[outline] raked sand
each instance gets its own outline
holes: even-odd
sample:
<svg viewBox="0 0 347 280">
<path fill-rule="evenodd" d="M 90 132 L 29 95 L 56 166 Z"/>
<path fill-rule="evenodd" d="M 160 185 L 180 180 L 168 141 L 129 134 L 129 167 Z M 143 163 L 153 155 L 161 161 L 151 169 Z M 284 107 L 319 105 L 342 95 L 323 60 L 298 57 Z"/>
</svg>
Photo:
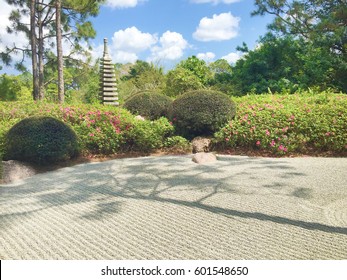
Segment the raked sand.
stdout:
<svg viewBox="0 0 347 280">
<path fill-rule="evenodd" d="M 22 181 L 8 185 L 0 185 L 0 259 L 200 259 L 347 259 L 347 158 L 255 158 L 236 156 L 218 156 L 218 162 L 205 165 L 197 165 L 191 161 L 191 156 L 162 156 L 111 160 L 106 162 L 83 164 L 37 175 Z"/>
</svg>

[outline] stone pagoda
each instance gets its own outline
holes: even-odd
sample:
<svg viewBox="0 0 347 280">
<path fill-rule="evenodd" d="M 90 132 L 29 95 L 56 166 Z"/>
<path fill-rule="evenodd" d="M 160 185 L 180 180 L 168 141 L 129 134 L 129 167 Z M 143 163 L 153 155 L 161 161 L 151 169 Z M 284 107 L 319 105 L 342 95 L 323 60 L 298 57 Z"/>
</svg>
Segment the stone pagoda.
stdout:
<svg viewBox="0 0 347 280">
<path fill-rule="evenodd" d="M 100 74 L 100 96 L 101 100 L 104 105 L 110 105 L 117 106 L 119 105 L 118 98 L 117 87 L 114 67 L 110 56 L 108 52 L 107 39 L 106 37 L 104 40 L 104 49 L 103 58 L 101 59 Z"/>
</svg>

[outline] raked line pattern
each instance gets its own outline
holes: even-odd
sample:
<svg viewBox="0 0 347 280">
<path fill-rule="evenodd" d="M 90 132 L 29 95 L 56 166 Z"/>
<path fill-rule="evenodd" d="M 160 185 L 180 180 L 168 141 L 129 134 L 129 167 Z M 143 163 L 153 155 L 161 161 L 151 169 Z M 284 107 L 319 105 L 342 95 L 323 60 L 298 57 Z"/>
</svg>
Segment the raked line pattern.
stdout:
<svg viewBox="0 0 347 280">
<path fill-rule="evenodd" d="M 347 259 L 347 183 L 346 178 L 347 158 L 253 158 L 237 156 L 218 156 L 218 162 L 206 165 L 198 165 L 192 162 L 190 155 L 120 159 L 99 163 L 83 164 L 37 175 L 16 183 L 0 186 L 0 259 L 119 259 L 138 259 L 142 260 L 167 259 Z"/>
</svg>

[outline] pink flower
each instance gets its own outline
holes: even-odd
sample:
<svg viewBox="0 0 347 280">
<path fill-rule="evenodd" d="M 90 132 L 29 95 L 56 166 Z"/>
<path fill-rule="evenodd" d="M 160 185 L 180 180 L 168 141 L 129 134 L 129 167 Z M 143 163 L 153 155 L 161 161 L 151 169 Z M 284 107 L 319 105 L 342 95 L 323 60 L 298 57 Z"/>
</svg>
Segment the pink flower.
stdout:
<svg viewBox="0 0 347 280">
<path fill-rule="evenodd" d="M 275 145 L 275 141 L 273 139 L 270 144 L 271 147 L 274 147 Z"/>
<path fill-rule="evenodd" d="M 89 136 L 92 137 L 95 135 L 92 133 L 90 133 Z"/>
<path fill-rule="evenodd" d="M 230 139 L 229 138 L 225 138 L 225 140 L 227 143 Z"/>
<path fill-rule="evenodd" d="M 324 134 L 327 136 L 330 136 L 330 132 L 328 132 Z"/>
<path fill-rule="evenodd" d="M 278 149 L 281 151 L 286 152 L 288 151 L 288 149 L 282 145 L 280 145 Z"/>
<path fill-rule="evenodd" d="M 257 142 L 256 142 L 257 147 L 258 146 L 262 143 L 258 140 Z"/>
<path fill-rule="evenodd" d="M 266 128 L 266 132 L 265 130 L 267 136 L 271 135 L 270 134 L 270 133 Z"/>
</svg>

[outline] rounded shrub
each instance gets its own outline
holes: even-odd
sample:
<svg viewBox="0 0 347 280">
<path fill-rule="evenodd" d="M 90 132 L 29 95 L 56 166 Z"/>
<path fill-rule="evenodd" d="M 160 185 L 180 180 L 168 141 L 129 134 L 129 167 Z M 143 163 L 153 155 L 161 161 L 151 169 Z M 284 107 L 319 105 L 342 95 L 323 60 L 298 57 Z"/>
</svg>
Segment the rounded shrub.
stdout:
<svg viewBox="0 0 347 280">
<path fill-rule="evenodd" d="M 124 108 L 128 110 L 135 115 L 140 115 L 151 120 L 159 119 L 161 117 L 167 117 L 169 108 L 172 102 L 169 97 L 158 93 L 152 92 L 142 92 L 134 95 L 128 98 L 123 105 Z"/>
<path fill-rule="evenodd" d="M 13 126 L 8 132 L 5 137 L 5 154 L 4 158 L 7 160 L 13 159 L 40 164 L 49 164 L 69 159 L 78 155 L 78 142 L 76 134 L 71 128 L 61 121 L 51 117 L 34 116 L 24 119 Z"/>
<path fill-rule="evenodd" d="M 166 138 L 172 135 L 174 131 L 174 127 L 170 124 L 169 120 L 164 117 L 157 120 L 153 121 L 144 120 L 146 121 L 139 120 L 135 121 L 133 127 L 126 132 L 126 146 L 128 146 L 128 150 L 138 151 L 145 152 L 149 152 L 162 147 L 164 142 Z"/>
<path fill-rule="evenodd" d="M 236 110 L 236 105 L 230 98 L 230 97 L 218 91 L 208 90 L 194 90 L 186 93 L 176 99 L 172 104 L 170 112 L 170 116 L 175 126 L 178 133 L 188 138 L 192 138 L 196 136 L 210 135 L 217 131 L 235 116 Z"/>
</svg>

